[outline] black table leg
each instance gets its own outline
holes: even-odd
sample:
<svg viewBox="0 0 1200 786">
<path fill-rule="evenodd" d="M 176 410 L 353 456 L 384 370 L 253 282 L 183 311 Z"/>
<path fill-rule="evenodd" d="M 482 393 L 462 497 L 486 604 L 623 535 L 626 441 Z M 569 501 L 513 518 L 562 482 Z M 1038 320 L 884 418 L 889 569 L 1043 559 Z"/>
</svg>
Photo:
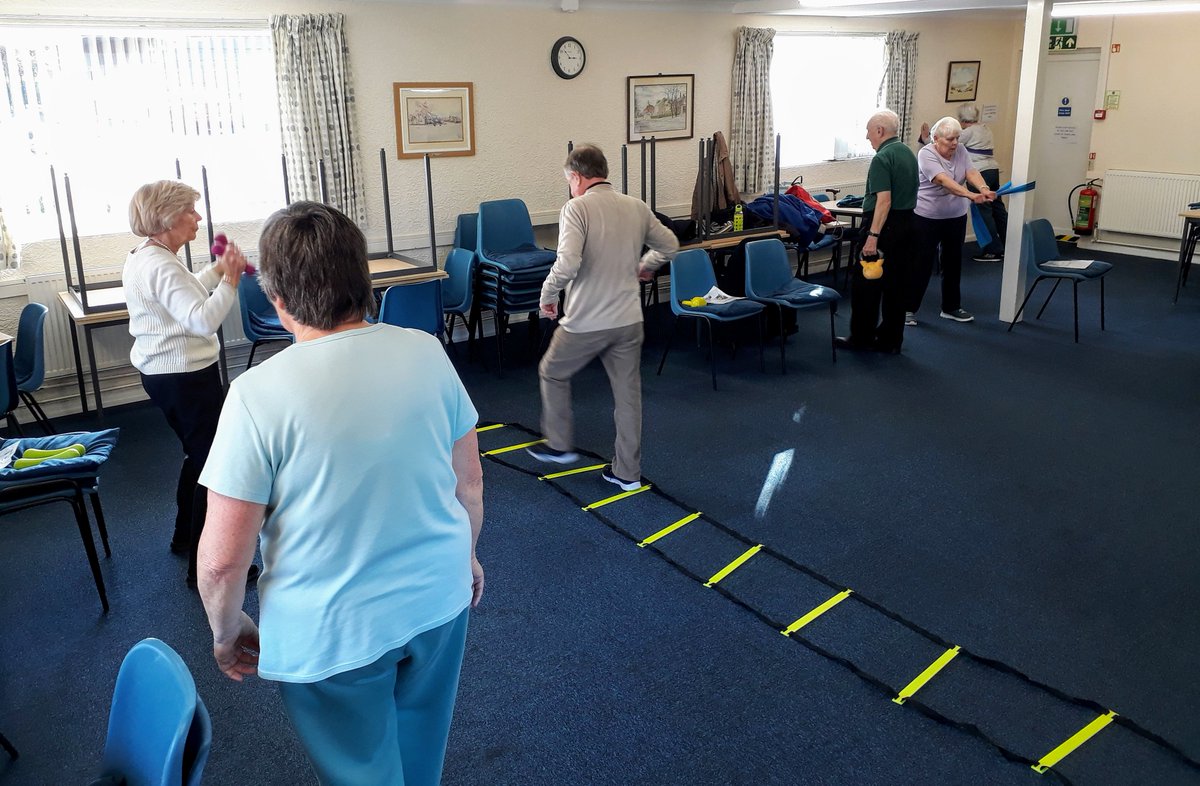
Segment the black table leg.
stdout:
<svg viewBox="0 0 1200 786">
<path fill-rule="evenodd" d="M 98 418 L 103 422 L 104 416 L 101 391 L 99 379 L 92 332 L 93 326 L 89 325 L 84 325 L 85 340 L 90 368 L 90 373 Z"/>
<path fill-rule="evenodd" d="M 71 329 L 70 329 L 75 367 L 77 381 L 83 414 L 88 414 L 90 410 L 86 392 L 79 345 L 78 336 L 79 328 L 72 319 Z"/>
</svg>

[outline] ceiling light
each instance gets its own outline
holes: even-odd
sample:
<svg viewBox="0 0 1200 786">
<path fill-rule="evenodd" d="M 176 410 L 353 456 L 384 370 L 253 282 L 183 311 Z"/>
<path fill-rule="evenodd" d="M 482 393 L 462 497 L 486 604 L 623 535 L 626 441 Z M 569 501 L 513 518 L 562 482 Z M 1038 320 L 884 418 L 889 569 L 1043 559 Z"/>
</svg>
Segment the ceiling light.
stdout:
<svg viewBox="0 0 1200 786">
<path fill-rule="evenodd" d="M 1200 12 L 1200 2 L 1192 2 L 1184 0 L 1085 0 L 1081 2 L 1055 2 L 1052 11 L 1052 16 L 1057 17 L 1107 16 Z"/>
</svg>

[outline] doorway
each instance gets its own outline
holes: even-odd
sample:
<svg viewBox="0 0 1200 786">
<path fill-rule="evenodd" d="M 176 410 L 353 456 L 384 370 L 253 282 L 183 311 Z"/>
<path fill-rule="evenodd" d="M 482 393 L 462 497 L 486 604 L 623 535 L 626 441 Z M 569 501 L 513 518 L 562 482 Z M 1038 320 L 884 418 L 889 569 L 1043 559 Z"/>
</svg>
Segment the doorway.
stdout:
<svg viewBox="0 0 1200 786">
<path fill-rule="evenodd" d="M 1037 184 L 1034 192 L 1034 218 L 1048 218 L 1058 233 L 1068 233 L 1074 218 L 1068 208 L 1068 195 L 1075 186 L 1085 182 L 1090 174 L 1088 168 L 1093 119 L 1092 114 L 1096 97 L 1100 58 L 1098 48 L 1063 53 L 1051 52 L 1042 65 L 1044 79 L 1035 124 L 1033 157 Z"/>
</svg>

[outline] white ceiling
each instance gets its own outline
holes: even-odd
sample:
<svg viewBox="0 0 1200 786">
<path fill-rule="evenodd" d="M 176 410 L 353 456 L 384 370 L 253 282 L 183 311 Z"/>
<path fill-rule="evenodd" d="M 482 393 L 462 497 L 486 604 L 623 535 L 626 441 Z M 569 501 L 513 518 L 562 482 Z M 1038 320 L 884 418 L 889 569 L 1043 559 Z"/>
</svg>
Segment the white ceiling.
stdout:
<svg viewBox="0 0 1200 786">
<path fill-rule="evenodd" d="M 797 15 L 850 17 L 886 15 L 890 16 L 955 11 L 981 10 L 986 11 L 1023 9 L 1027 6 L 1025 0 L 440 0 L 440 4 L 516 5 L 548 7 L 563 10 L 644 10 L 733 14 Z M 438 0 L 383 0 L 393 2 L 434 2 Z"/>
</svg>

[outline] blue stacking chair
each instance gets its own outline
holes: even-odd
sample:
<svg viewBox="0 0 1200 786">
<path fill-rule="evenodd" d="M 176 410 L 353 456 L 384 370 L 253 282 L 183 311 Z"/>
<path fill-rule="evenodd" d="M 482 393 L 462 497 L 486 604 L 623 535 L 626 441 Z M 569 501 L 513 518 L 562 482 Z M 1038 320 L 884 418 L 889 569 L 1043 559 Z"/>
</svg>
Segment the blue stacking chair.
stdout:
<svg viewBox="0 0 1200 786">
<path fill-rule="evenodd" d="M 503 376 L 503 337 L 506 332 L 510 314 L 531 314 L 532 329 L 536 332 L 541 287 L 556 258 L 555 251 L 536 246 L 532 225 L 526 205 L 520 198 L 482 202 L 478 211 L 476 245 L 477 265 L 475 297 L 471 321 L 477 321 L 483 309 L 492 311 L 495 318 L 499 373 Z"/>
<path fill-rule="evenodd" d="M 422 330 L 440 338 L 445 330 L 440 291 L 440 281 L 435 280 L 421 283 L 391 286 L 384 293 L 380 310 L 379 321 L 386 324 Z"/>
<path fill-rule="evenodd" d="M 1022 256 L 1030 274 L 1036 276 L 1008 329 L 1011 332 L 1037 285 L 1044 279 L 1054 279 L 1054 286 L 1035 318 L 1039 320 L 1062 280 L 1071 280 L 1073 287 L 1074 342 L 1079 342 L 1078 301 L 1078 284 L 1083 281 L 1100 280 L 1100 318 L 1101 330 L 1105 330 L 1105 311 L 1104 276 L 1113 268 L 1110 263 L 1094 260 L 1085 268 L 1068 268 L 1055 266 L 1055 262 L 1062 259 L 1058 253 L 1057 241 L 1051 223 L 1045 219 L 1036 219 L 1026 223 L 1023 229 L 1024 237 Z"/>
<path fill-rule="evenodd" d="M 32 395 L 43 385 L 45 371 L 44 358 L 44 325 L 48 310 L 44 304 L 30 302 L 24 307 L 20 316 L 13 365 L 17 389 L 20 397 L 46 435 L 54 433 L 53 424 Z"/>
<path fill-rule="evenodd" d="M 807 283 L 794 277 L 783 242 L 777 238 L 772 238 L 749 242 L 746 246 L 746 296 L 765 305 L 774 305 L 780 317 L 780 349 L 782 371 L 786 374 L 786 359 L 785 355 L 786 333 L 783 329 L 782 310 L 787 308 L 798 311 L 820 307 L 828 307 L 830 327 L 830 339 L 834 362 L 836 362 L 836 337 L 834 319 L 836 304 L 841 297 L 837 291 L 831 288 Z"/>
<path fill-rule="evenodd" d="M 247 370 L 251 367 L 254 355 L 259 345 L 276 341 L 292 342 L 295 338 L 282 325 L 274 307 L 261 289 L 257 275 L 242 274 L 238 284 L 240 313 L 243 331 L 247 338 L 252 341 L 252 347 L 246 366 Z"/>
<path fill-rule="evenodd" d="M 207 709 L 197 693 L 193 678 L 185 663 L 173 649 L 160 640 L 149 638 L 136 643 L 126 655 L 119 670 L 110 711 L 100 782 L 123 782 L 131 786 L 193 786 L 200 783 L 211 746 L 212 728 Z"/>
<path fill-rule="evenodd" d="M 86 455 L 76 458 L 47 460 L 33 466 L 20 469 L 11 466 L 0 469 L 0 516 L 55 502 L 66 502 L 72 508 L 104 613 L 110 608 L 87 513 L 84 495 L 90 496 L 106 557 L 112 556 L 99 497 L 99 470 L 110 454 L 117 441 L 119 429 L 111 429 L 94 433 L 78 432 L 44 437 L 3 440 L 0 450 L 13 447 L 19 441 L 18 449 L 61 449 L 77 443 L 85 447 Z M 8 351 L 0 351 L 0 362 L 9 377 Z"/>
<path fill-rule="evenodd" d="M 661 375 L 673 341 L 679 318 L 699 319 L 707 327 L 713 389 L 717 390 L 716 377 L 716 359 L 713 335 L 713 323 L 727 323 L 749 318 L 758 318 L 760 367 L 763 363 L 762 350 L 762 330 L 761 315 L 764 309 L 763 304 L 746 299 L 740 299 L 724 305 L 707 305 L 702 307 L 684 306 L 681 301 L 704 296 L 717 283 L 711 260 L 705 250 L 692 249 L 679 253 L 672 261 L 670 271 L 670 294 L 673 319 L 667 343 L 656 374 Z"/>
<path fill-rule="evenodd" d="M 10 429 L 19 436 L 22 432 L 14 413 L 20 402 L 14 369 L 13 352 L 12 342 L 5 342 L 0 348 L 0 416 L 4 417 Z"/>
<path fill-rule="evenodd" d="M 457 216 L 454 237 L 454 247 L 464 249 L 473 252 L 477 251 L 478 213 L 465 213 Z"/>
<path fill-rule="evenodd" d="M 449 321 L 445 328 L 445 335 L 452 346 L 455 318 L 460 318 L 468 327 L 469 332 L 468 341 L 472 341 L 474 337 L 474 326 L 470 324 L 468 317 L 472 309 L 474 297 L 475 254 L 473 250 L 461 247 L 456 247 L 450 251 L 444 266 L 447 278 L 441 282 L 442 309 L 444 314 L 449 314 Z"/>
</svg>

